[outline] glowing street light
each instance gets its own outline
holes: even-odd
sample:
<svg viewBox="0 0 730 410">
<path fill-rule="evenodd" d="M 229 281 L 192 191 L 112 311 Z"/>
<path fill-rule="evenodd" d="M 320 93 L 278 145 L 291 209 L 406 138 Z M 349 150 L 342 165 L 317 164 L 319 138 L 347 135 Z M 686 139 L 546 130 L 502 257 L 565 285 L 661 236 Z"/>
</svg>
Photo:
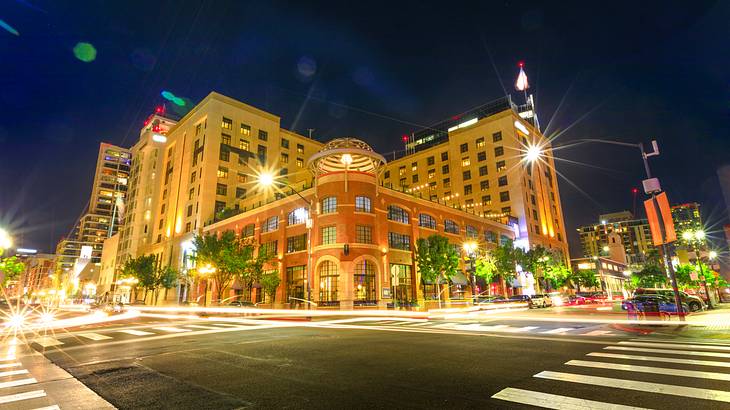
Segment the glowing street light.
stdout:
<svg viewBox="0 0 730 410">
<path fill-rule="evenodd" d="M 266 172 L 262 172 L 258 177 L 258 182 L 261 186 L 266 187 L 272 186 L 274 183 L 274 178 L 273 174 Z"/>
<path fill-rule="evenodd" d="M 530 163 L 532 163 L 538 160 L 542 155 L 542 151 L 540 147 L 535 145 L 528 147 L 525 156 L 526 161 Z"/>
<path fill-rule="evenodd" d="M 463 248 L 465 252 L 470 253 L 474 252 L 477 248 L 478 246 L 476 242 L 470 241 L 471 242 L 466 242 L 463 244 Z"/>
<path fill-rule="evenodd" d="M 4 250 L 9 248 L 13 245 L 12 239 L 9 234 L 5 229 L 0 228 L 0 249 Z"/>
<path fill-rule="evenodd" d="M 342 164 L 348 167 L 352 164 L 353 160 L 352 155 L 348 153 L 342 155 L 341 159 L 340 159 Z"/>
<path fill-rule="evenodd" d="M 716 251 L 712 250 L 713 251 L 710 251 L 708 256 L 710 260 L 713 260 L 717 258 L 718 257 L 718 253 Z"/>
<path fill-rule="evenodd" d="M 205 277 L 205 281 L 204 302 L 204 306 L 207 306 L 208 298 L 207 299 L 208 287 L 208 277 L 207 275 L 215 272 L 216 270 L 217 269 L 210 264 L 206 264 L 208 265 L 202 267 L 198 269 L 198 272 L 204 275 Z"/>
</svg>

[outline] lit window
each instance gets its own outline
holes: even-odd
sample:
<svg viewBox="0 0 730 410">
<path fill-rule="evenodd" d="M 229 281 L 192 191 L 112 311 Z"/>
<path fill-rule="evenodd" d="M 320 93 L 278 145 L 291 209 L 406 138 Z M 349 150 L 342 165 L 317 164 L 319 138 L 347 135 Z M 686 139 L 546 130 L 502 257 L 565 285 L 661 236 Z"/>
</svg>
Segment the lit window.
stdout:
<svg viewBox="0 0 730 410">
<path fill-rule="evenodd" d="M 302 167 L 304 167 L 304 162 L 302 158 L 297 158 L 296 161 L 296 165 L 301 168 Z"/>
<path fill-rule="evenodd" d="M 504 171 L 507 169 L 505 161 L 499 161 L 496 163 L 496 167 L 498 172 L 503 171 Z"/>
<path fill-rule="evenodd" d="M 246 136 L 250 135 L 251 131 L 251 127 L 249 125 L 241 123 L 240 130 L 241 134 Z"/>
<path fill-rule="evenodd" d="M 284 164 L 288 164 L 288 158 L 289 158 L 288 154 L 284 153 L 281 153 L 280 160 L 281 163 Z"/>
<path fill-rule="evenodd" d="M 222 120 L 222 125 L 221 125 L 223 129 L 232 130 L 232 120 L 225 117 L 223 117 Z"/>
<path fill-rule="evenodd" d="M 444 222 L 444 232 L 449 233 L 455 234 L 459 234 L 459 226 L 454 221 L 449 219 L 445 219 Z"/>
<path fill-rule="evenodd" d="M 376 280 L 376 269 L 373 262 L 368 260 L 362 260 L 356 264 L 353 279 L 353 284 L 355 291 L 355 303 L 370 302 L 374 303 L 377 299 Z"/>
<path fill-rule="evenodd" d="M 480 190 L 484 191 L 489 189 L 489 182 L 488 180 L 484 180 L 480 182 Z"/>
<path fill-rule="evenodd" d="M 227 193 L 227 185 L 218 183 L 216 186 L 216 194 L 225 196 Z"/>
<path fill-rule="evenodd" d="M 320 284 L 319 285 L 319 303 L 338 302 L 338 282 L 339 276 L 337 264 L 332 261 L 326 260 L 318 268 Z"/>
<path fill-rule="evenodd" d="M 371 211 L 371 201 L 369 197 L 361 196 L 356 196 L 355 201 L 355 211 L 358 212 L 363 212 L 370 213 Z"/>
<path fill-rule="evenodd" d="M 481 137 L 476 140 L 476 146 L 477 148 L 481 148 L 485 146 L 485 141 L 484 137 Z"/>
<path fill-rule="evenodd" d="M 432 170 L 428 170 L 428 179 L 434 179 L 436 175 L 436 173 L 434 169 L 430 169 Z"/>
<path fill-rule="evenodd" d="M 287 225 L 294 225 L 301 224 L 305 223 L 308 216 L 307 210 L 304 208 L 297 208 L 290 212 L 289 213 L 287 219 Z"/>
<path fill-rule="evenodd" d="M 297 144 L 297 153 L 302 154 L 304 153 L 304 146 L 301 144 Z"/>
<path fill-rule="evenodd" d="M 221 143 L 223 144 L 230 145 L 231 143 L 231 136 L 227 134 L 222 134 L 221 137 Z"/>
<path fill-rule="evenodd" d="M 406 170 L 405 166 L 401 166 L 400 168 L 399 166 L 399 176 L 404 176 L 406 171 Z"/>
<path fill-rule="evenodd" d="M 262 233 L 271 232 L 277 230 L 279 225 L 279 220 L 278 216 L 273 216 L 267 219 L 262 223 L 261 230 Z"/>
<path fill-rule="evenodd" d="M 228 168 L 226 167 L 220 166 L 218 167 L 217 176 L 219 178 L 227 178 L 228 176 Z"/>
<path fill-rule="evenodd" d="M 419 226 L 426 228 L 432 229 L 436 229 L 436 222 L 435 218 L 430 215 L 421 213 L 423 214 L 419 214 Z"/>
<path fill-rule="evenodd" d="M 247 179 L 248 175 L 240 172 L 238 172 L 237 175 L 237 181 L 240 183 L 246 183 L 248 178 Z"/>
<path fill-rule="evenodd" d="M 242 138 L 239 141 L 239 149 L 246 151 L 250 151 L 250 142 Z"/>
<path fill-rule="evenodd" d="M 336 226 L 326 226 L 321 228 L 321 245 L 336 244 Z"/>
<path fill-rule="evenodd" d="M 491 205 L 492 203 L 491 199 L 491 195 L 485 195 L 483 196 L 482 197 L 482 204 L 483 206 L 487 205 Z"/>
<path fill-rule="evenodd" d="M 307 239 L 307 235 L 305 232 L 304 234 L 293 236 L 287 238 L 287 247 L 286 252 L 291 253 L 300 251 L 304 251 L 306 248 Z"/>
<path fill-rule="evenodd" d="M 465 157 L 463 158 L 462 159 L 462 166 L 465 167 L 470 166 L 470 159 L 469 157 Z"/>
</svg>

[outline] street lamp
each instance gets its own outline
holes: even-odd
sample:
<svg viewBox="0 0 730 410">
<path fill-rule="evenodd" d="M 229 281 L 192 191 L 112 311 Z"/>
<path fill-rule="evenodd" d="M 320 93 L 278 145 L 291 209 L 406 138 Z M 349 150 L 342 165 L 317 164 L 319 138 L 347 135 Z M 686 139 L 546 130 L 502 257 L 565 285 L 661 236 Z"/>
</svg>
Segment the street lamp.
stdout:
<svg viewBox="0 0 730 410">
<path fill-rule="evenodd" d="M 207 265 L 198 269 L 198 272 L 202 274 L 205 278 L 204 304 L 204 306 L 207 306 L 207 296 L 209 279 L 208 274 L 214 273 L 217 269 L 210 264 L 207 264 Z"/>
<path fill-rule="evenodd" d="M 9 234 L 5 229 L 1 228 L 0 229 L 0 250 L 4 250 L 10 248 L 13 244 L 12 238 L 11 238 Z"/>
<path fill-rule="evenodd" d="M 542 150 L 539 146 L 535 145 L 532 145 L 527 148 L 525 155 L 525 158 L 527 162 L 532 163 L 538 160 L 542 155 Z"/>
<path fill-rule="evenodd" d="M 259 173 L 257 182 L 259 186 L 263 188 L 270 187 L 274 187 L 278 185 L 284 186 L 290 189 L 295 193 L 307 204 L 306 215 L 307 241 L 307 307 L 311 308 L 312 301 L 311 294 L 312 270 L 312 236 L 313 220 L 311 216 L 312 214 L 312 202 L 306 198 L 302 196 L 300 192 L 295 189 L 290 185 L 283 181 L 276 181 L 272 173 L 266 172 Z M 343 154 L 340 161 L 347 166 L 352 163 L 352 156 L 349 154 Z M 301 215 L 297 215 L 298 219 Z"/>
<path fill-rule="evenodd" d="M 695 252 L 696 259 L 699 272 L 708 302 L 708 309 L 713 309 L 707 283 L 707 279 L 705 276 L 698 245 L 702 243 L 706 237 L 705 230 L 699 229 L 694 231 L 689 230 L 682 233 L 682 237 Z M 709 255 L 709 259 L 713 259 L 717 256 L 717 252 L 711 251 Z"/>
<path fill-rule="evenodd" d="M 473 302 L 471 303 L 476 303 L 477 291 L 476 293 L 475 272 L 475 263 L 474 259 L 477 248 L 478 250 L 478 245 L 475 241 L 471 241 L 463 243 L 463 248 L 469 259 L 470 264 L 469 269 L 470 279 L 472 291 L 472 296 Z"/>
</svg>

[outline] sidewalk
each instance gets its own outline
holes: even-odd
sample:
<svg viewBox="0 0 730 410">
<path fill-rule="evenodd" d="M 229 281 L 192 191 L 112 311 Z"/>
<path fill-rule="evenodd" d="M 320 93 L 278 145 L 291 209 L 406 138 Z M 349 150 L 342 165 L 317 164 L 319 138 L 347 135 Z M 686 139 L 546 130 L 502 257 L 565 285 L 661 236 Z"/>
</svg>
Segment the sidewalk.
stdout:
<svg viewBox="0 0 730 410">
<path fill-rule="evenodd" d="M 16 345 L 11 343 L 4 344 L 0 353 L 0 406 L 4 409 L 42 409 L 46 410 L 61 409 L 93 410 L 111 409 L 115 408 L 64 370 L 54 364 L 42 355 L 21 342 Z"/>
</svg>

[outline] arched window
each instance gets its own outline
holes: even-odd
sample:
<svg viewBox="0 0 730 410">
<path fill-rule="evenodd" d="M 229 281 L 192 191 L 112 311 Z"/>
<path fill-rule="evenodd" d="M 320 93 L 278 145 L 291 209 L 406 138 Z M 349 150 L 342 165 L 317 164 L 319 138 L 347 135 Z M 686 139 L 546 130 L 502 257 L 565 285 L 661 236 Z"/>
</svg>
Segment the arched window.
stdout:
<svg viewBox="0 0 730 410">
<path fill-rule="evenodd" d="M 293 225 L 305 223 L 308 216 L 307 209 L 303 208 L 298 208 L 292 211 L 288 215 L 288 225 Z"/>
<path fill-rule="evenodd" d="M 436 229 L 436 220 L 431 215 L 425 214 L 421 213 L 423 214 L 419 214 L 419 226 L 431 229 Z"/>
<path fill-rule="evenodd" d="M 449 219 L 445 219 L 444 222 L 444 231 L 448 233 L 457 234 L 459 234 L 459 226 L 454 221 Z"/>
<path fill-rule="evenodd" d="M 361 260 L 355 265 L 354 281 L 355 301 L 361 304 L 373 303 L 377 301 L 376 290 L 376 268 L 374 262 L 367 260 Z"/>
<path fill-rule="evenodd" d="M 339 275 L 337 263 L 327 260 L 320 264 L 318 272 L 319 274 L 319 301 L 321 304 L 325 304 L 338 301 L 338 281 Z"/>
<path fill-rule="evenodd" d="M 356 196 L 355 201 L 355 211 L 358 212 L 362 212 L 371 213 L 371 200 L 369 197 L 363 196 Z"/>
<path fill-rule="evenodd" d="M 397 206 L 393 205 L 388 205 L 388 219 L 397 222 L 409 224 L 409 215 L 407 211 Z"/>
<path fill-rule="evenodd" d="M 466 234 L 467 238 L 475 239 L 478 238 L 478 229 L 475 227 L 470 225 L 466 225 Z"/>
<path fill-rule="evenodd" d="M 322 200 L 321 206 L 321 210 L 322 214 L 324 214 L 333 213 L 337 211 L 337 198 L 335 197 L 327 197 Z"/>
</svg>

